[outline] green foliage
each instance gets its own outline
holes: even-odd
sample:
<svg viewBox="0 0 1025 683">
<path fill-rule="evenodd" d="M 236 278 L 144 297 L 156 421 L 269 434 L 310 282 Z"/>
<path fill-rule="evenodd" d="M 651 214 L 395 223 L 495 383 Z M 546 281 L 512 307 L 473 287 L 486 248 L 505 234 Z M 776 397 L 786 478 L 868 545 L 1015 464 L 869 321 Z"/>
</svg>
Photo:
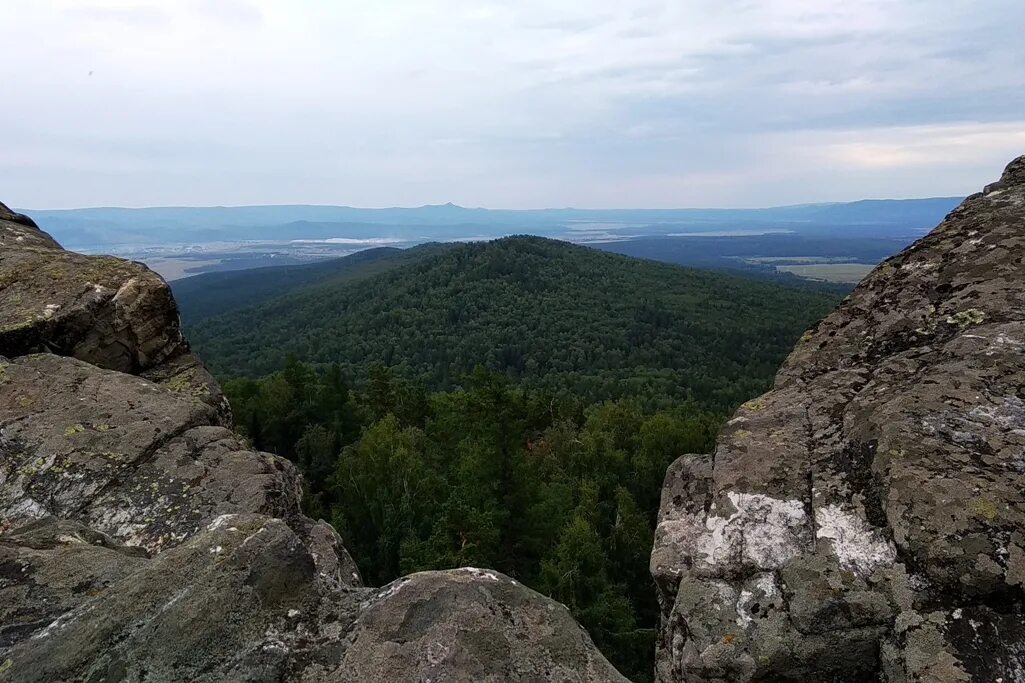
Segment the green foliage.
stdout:
<svg viewBox="0 0 1025 683">
<path fill-rule="evenodd" d="M 686 452 L 709 450 L 720 418 L 689 403 L 652 415 L 633 401 L 609 402 L 587 407 L 518 385 L 506 377 L 479 369 L 463 380 L 461 390 L 428 393 L 378 366 L 356 391 L 347 387 L 333 366 L 318 374 L 292 359 L 281 372 L 260 380 L 237 380 L 224 385 L 235 408 L 238 427 L 258 446 L 294 460 L 306 476 L 308 513 L 332 520 L 369 583 L 379 585 L 411 571 L 466 566 L 494 567 L 566 604 L 612 661 L 635 680 L 650 680 L 658 610 L 647 569 L 662 474 L 673 459 Z"/>
<path fill-rule="evenodd" d="M 407 249 L 384 247 L 367 249 L 341 258 L 300 265 L 205 273 L 173 281 L 170 284 L 182 314 L 183 323 L 190 325 L 210 317 L 229 312 L 275 298 L 288 291 L 320 283 L 354 282 L 448 249 L 450 245 L 430 243 Z"/>
<path fill-rule="evenodd" d="M 390 366 L 398 375 L 437 390 L 455 389 L 462 377 L 479 365 L 519 381 L 526 387 L 587 402 L 633 398 L 653 409 L 689 399 L 722 412 L 765 390 L 772 374 L 802 332 L 837 303 L 838 294 L 639 260 L 546 239 L 519 237 L 452 247 L 367 278 L 332 280 L 290 291 L 275 299 L 190 325 L 189 336 L 202 357 L 220 375 L 257 377 L 280 369 L 280 359 L 289 352 L 316 364 L 338 363 L 345 375 L 364 382 L 375 365 Z"/>
</svg>

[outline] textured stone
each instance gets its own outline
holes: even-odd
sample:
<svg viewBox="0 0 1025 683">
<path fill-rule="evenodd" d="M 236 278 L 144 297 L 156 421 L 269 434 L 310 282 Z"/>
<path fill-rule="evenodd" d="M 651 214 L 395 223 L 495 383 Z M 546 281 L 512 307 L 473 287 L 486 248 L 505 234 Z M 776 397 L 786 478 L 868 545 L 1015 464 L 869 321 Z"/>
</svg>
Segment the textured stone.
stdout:
<svg viewBox="0 0 1025 683">
<path fill-rule="evenodd" d="M 116 681 L 176 681 L 283 680 L 294 659 L 318 644 L 317 621 L 323 600 L 316 589 L 314 565 L 303 543 L 282 521 L 260 516 L 244 515 L 224 519 L 178 547 L 159 554 L 105 589 L 61 614 L 8 649 L 5 656 L 13 663 L 6 674 L 9 679 L 28 682 L 93 680 Z M 337 596 L 338 601 L 331 610 L 352 616 L 359 600 Z M 66 559 L 66 549 L 56 549 L 57 559 Z"/>
<path fill-rule="evenodd" d="M 251 512 L 297 519 L 301 485 L 295 467 L 281 458 L 248 450 L 231 431 L 216 425 L 216 410 L 194 397 L 180 394 L 138 377 L 101 369 L 78 360 L 47 354 L 38 354 L 0 362 L 3 380 L 0 409 L 0 529 L 14 527 L 28 520 L 51 516 L 79 521 L 124 543 L 155 551 L 179 543 L 214 518 L 224 513 Z"/>
<path fill-rule="evenodd" d="M 0 648 L 8 647 L 39 632 L 48 625 L 140 567 L 145 562 L 146 552 L 138 548 L 126 548 L 107 536 L 79 524 L 50 517 L 23 526 L 16 532 L 0 536 Z"/>
<path fill-rule="evenodd" d="M 625 681 L 594 649 L 589 637 L 563 606 L 532 591 L 503 575 L 489 570 L 462 568 L 454 571 L 418 573 L 389 584 L 367 600 L 349 638 L 350 643 L 339 668 L 330 675 L 329 680 L 378 682 L 401 681 L 447 681 L 458 683 L 513 681 L 563 681 L 568 682 Z"/>
<path fill-rule="evenodd" d="M 66 251 L 28 218 L 0 205 L 0 355 L 11 357 L 37 352 L 47 352 L 76 358 L 100 367 L 144 376 L 201 399 L 218 409 L 219 422 L 228 427 L 231 422 L 230 410 L 216 382 L 189 349 L 180 329 L 178 310 L 166 281 L 142 264 L 107 256 L 88 256 Z"/>
<path fill-rule="evenodd" d="M 875 269 L 835 311 L 804 337 L 779 372 L 772 392 L 742 406 L 723 430 L 712 457 L 687 456 L 669 470 L 651 564 L 664 612 L 656 673 L 662 682 L 782 680 L 835 681 L 1025 681 L 1025 635 L 1021 630 L 1025 518 L 1025 171 L 1025 156 L 1009 165 L 1001 180 L 968 199 L 925 238 Z M 692 485 L 680 488 L 681 471 L 691 472 Z"/>
</svg>

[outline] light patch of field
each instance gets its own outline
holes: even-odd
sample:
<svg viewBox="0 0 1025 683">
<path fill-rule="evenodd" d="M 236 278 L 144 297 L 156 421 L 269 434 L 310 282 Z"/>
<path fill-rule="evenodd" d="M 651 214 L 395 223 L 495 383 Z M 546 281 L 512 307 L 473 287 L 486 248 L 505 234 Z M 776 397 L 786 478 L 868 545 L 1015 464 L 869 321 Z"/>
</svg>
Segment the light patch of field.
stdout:
<svg viewBox="0 0 1025 683">
<path fill-rule="evenodd" d="M 168 281 L 179 279 L 195 274 L 186 270 L 189 269 L 219 264 L 224 259 L 213 259 L 207 260 L 187 259 L 165 258 L 145 258 L 144 263 Z"/>
<path fill-rule="evenodd" d="M 791 264 L 795 265 L 808 264 L 831 263 L 850 263 L 854 257 L 848 256 L 834 257 L 812 256 L 778 256 L 774 257 L 745 257 L 743 260 L 749 263 L 756 264 L 783 264 L 787 265 Z"/>
<path fill-rule="evenodd" d="M 858 283 L 870 272 L 874 269 L 873 265 L 853 263 L 831 263 L 827 264 L 795 265 L 780 265 L 776 266 L 777 271 L 788 272 L 803 278 L 828 282 L 847 283 Z"/>
</svg>

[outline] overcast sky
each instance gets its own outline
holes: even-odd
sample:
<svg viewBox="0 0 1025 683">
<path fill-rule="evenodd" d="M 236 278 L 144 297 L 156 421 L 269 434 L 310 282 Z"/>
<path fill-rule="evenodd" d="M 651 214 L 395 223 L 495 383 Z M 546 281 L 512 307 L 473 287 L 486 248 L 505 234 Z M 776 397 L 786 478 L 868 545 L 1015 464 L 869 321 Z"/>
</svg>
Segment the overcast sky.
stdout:
<svg viewBox="0 0 1025 683">
<path fill-rule="evenodd" d="M 602 207 L 758 206 L 877 197 L 964 195 L 995 179 L 1006 162 L 1025 151 L 1025 2 L 1021 0 L 533 0 L 153 0 L 0 0 L 3 49 L 0 59 L 0 200 L 22 208 L 170 205 L 313 203 L 381 206 L 452 202 L 470 206 L 521 208 L 561 206 Z"/>
</svg>

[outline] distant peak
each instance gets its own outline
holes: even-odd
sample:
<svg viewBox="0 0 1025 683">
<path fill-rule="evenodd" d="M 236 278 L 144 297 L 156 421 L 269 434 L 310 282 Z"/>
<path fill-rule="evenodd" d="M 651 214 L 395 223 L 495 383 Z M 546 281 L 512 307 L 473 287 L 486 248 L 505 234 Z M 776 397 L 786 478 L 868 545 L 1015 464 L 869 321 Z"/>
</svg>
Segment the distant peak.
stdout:
<svg viewBox="0 0 1025 683">
<path fill-rule="evenodd" d="M 421 206 L 420 208 L 425 209 L 453 209 L 466 210 L 465 207 L 455 204 L 451 202 L 448 202 L 444 204 L 429 204 Z"/>
</svg>

